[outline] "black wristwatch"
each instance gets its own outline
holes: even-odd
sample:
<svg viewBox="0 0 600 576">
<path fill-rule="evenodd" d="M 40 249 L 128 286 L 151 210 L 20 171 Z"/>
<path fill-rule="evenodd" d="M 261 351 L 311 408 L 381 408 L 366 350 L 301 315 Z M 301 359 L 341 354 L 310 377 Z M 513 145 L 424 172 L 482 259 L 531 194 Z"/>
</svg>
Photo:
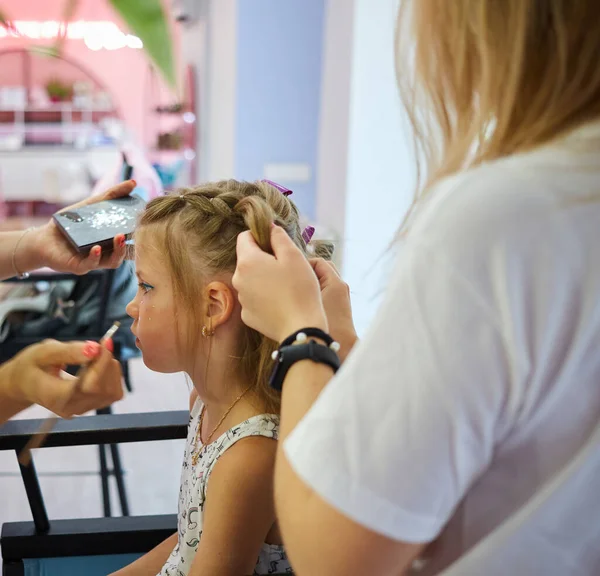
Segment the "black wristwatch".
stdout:
<svg viewBox="0 0 600 576">
<path fill-rule="evenodd" d="M 329 366 L 333 369 L 334 373 L 338 370 L 341 364 L 340 360 L 336 352 L 339 346 L 331 346 L 335 344 L 331 338 L 332 345 L 328 346 L 319 343 L 313 340 L 294 345 L 282 345 L 273 355 L 275 365 L 269 381 L 270 386 L 275 390 L 282 391 L 283 383 L 288 371 L 296 362 L 308 359 L 316 363 L 324 364 Z M 302 342 L 307 339 L 304 331 L 300 331 L 293 336 L 295 342 Z M 284 342 L 290 341 L 289 337 Z M 329 341 L 330 337 L 328 337 L 325 341 Z"/>
</svg>

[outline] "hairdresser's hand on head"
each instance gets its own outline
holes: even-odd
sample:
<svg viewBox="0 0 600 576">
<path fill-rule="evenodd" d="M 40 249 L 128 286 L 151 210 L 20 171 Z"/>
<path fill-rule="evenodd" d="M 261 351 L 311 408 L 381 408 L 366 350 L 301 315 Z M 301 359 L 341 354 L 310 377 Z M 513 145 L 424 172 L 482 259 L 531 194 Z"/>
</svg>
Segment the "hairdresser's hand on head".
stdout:
<svg viewBox="0 0 600 576">
<path fill-rule="evenodd" d="M 309 260 L 319 282 L 323 305 L 327 318 L 330 334 L 341 346 L 339 352 L 340 358 L 343 362 L 358 339 L 353 322 L 349 286 L 344 282 L 334 264 L 319 258 Z"/>
<path fill-rule="evenodd" d="M 0 398 L 2 419 L 6 419 L 15 413 L 33 404 L 41 405 L 62 417 L 68 417 L 106 406 L 123 398 L 123 393 L 120 364 L 113 357 L 108 349 L 95 342 L 71 342 L 67 343 L 50 340 L 46 340 L 38 344 L 30 346 L 0 367 Z M 81 385 L 76 386 L 77 379 L 62 371 L 68 365 L 89 366 L 82 377 Z"/>
<path fill-rule="evenodd" d="M 259 247 L 250 232 L 239 234 L 237 242 L 237 265 L 233 280 L 242 308 L 242 319 L 245 324 L 274 340 L 280 342 L 298 329 L 309 327 L 317 327 L 327 331 L 328 325 L 321 297 L 319 282 L 310 264 L 283 229 L 274 225 L 271 232 L 271 243 L 274 255 L 268 254 Z"/>
<path fill-rule="evenodd" d="M 66 272 L 80 275 L 97 268 L 116 268 L 122 263 L 126 252 L 124 235 L 118 235 L 114 240 L 114 247 L 112 252 L 103 254 L 99 245 L 94 247 L 86 257 L 77 253 L 65 238 L 52 219 L 51 219 L 48 223 L 25 234 L 18 246 L 15 256 L 18 270 L 22 272 L 32 270 L 46 266 L 60 272 Z M 105 193 L 88 199 L 65 209 L 72 211 L 85 205 L 129 195 L 135 187 L 135 181 L 128 180 L 110 189 Z"/>
</svg>

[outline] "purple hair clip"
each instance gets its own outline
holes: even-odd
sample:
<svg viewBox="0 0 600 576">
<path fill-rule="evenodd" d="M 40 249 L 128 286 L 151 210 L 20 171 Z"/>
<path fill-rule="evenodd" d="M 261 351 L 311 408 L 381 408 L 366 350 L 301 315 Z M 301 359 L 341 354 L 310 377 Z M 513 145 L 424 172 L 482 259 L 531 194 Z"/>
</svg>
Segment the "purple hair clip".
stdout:
<svg viewBox="0 0 600 576">
<path fill-rule="evenodd" d="M 311 226 L 307 226 L 303 231 L 302 233 L 302 237 L 305 242 L 305 244 L 308 244 L 311 240 L 315 231 L 315 228 Z"/>
<path fill-rule="evenodd" d="M 286 197 L 294 193 L 292 190 L 288 189 L 283 186 L 272 181 L 267 179 L 264 179 L 260 181 L 269 184 L 279 190 Z"/>
</svg>

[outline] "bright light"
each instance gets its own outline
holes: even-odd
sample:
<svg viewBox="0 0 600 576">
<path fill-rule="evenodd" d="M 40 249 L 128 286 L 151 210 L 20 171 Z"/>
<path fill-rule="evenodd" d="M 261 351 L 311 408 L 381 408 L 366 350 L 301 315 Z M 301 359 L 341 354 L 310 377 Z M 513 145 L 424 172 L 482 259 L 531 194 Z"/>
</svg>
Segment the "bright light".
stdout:
<svg viewBox="0 0 600 576">
<path fill-rule="evenodd" d="M 47 39 L 51 39 L 56 38 L 59 34 L 59 22 L 55 21 L 48 21 L 42 23 L 41 30 L 41 37 Z M 17 26 L 17 32 L 19 29 Z"/>
<path fill-rule="evenodd" d="M 131 35 L 127 35 L 127 45 L 131 48 L 137 49 L 141 49 L 143 48 L 143 44 L 140 38 L 136 36 Z"/>
<path fill-rule="evenodd" d="M 115 23 L 108 21 L 81 21 L 70 22 L 66 27 L 66 38 L 74 40 L 83 40 L 86 46 L 91 50 L 97 51 L 102 49 L 115 50 L 127 47 L 134 49 L 143 49 L 143 42 L 136 36 L 125 33 L 118 28 Z M 14 30 L 9 30 L 0 26 L 0 39 L 10 37 L 23 37 L 35 40 L 44 39 L 55 39 L 65 32 L 63 23 L 56 21 L 13 21 Z"/>
</svg>

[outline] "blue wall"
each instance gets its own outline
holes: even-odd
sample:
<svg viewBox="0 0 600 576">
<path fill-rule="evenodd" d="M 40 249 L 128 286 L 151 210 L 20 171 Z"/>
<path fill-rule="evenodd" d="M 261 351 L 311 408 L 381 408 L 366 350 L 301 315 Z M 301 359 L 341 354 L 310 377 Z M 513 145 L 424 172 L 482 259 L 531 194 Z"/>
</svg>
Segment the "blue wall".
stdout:
<svg viewBox="0 0 600 576">
<path fill-rule="evenodd" d="M 311 167 L 311 181 L 304 183 L 281 183 L 295 190 L 292 198 L 303 214 L 311 218 L 315 216 L 316 196 L 317 147 L 320 105 L 324 14 L 326 0 L 239 0 L 238 7 L 235 176 L 239 179 L 254 180 L 262 178 L 265 163 L 308 163 Z"/>
</svg>

